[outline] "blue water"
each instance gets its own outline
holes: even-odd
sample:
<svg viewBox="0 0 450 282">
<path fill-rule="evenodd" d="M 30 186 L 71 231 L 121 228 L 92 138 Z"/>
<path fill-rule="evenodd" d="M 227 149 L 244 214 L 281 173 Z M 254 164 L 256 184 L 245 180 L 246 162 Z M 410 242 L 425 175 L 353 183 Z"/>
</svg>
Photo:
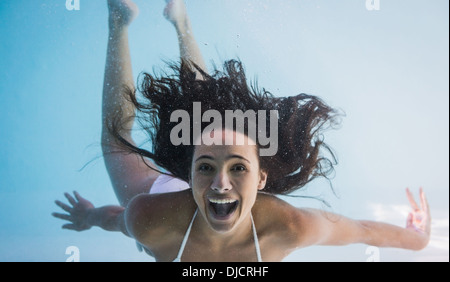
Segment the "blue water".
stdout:
<svg viewBox="0 0 450 282">
<path fill-rule="evenodd" d="M 257 77 L 260 84 L 277 95 L 286 96 L 304 92 L 320 96 L 331 105 L 343 109 L 346 113 L 342 128 L 327 135 L 330 144 L 337 152 L 340 161 L 333 184 L 339 196 L 335 198 L 326 182 L 319 181 L 309 186 L 306 194 L 322 195 L 332 203 L 333 211 L 355 218 L 380 219 L 403 226 L 406 218 L 403 212 L 408 205 L 403 188 L 424 186 L 434 213 L 432 244 L 422 252 L 381 250 L 380 260 L 448 260 L 449 114 L 448 1 L 402 0 L 394 1 L 380 0 L 380 10 L 367 11 L 364 0 L 327 1 L 323 0 L 219 0 L 213 1 L 188 1 L 188 7 L 195 33 L 207 63 L 238 57 L 245 63 L 249 79 Z M 0 261 L 64 261 L 71 256 L 65 252 L 69 246 L 76 246 L 80 252 L 80 261 L 153 261 L 147 256 L 137 252 L 133 241 L 118 233 L 109 233 L 96 228 L 80 233 L 60 229 L 62 221 L 49 216 L 56 209 L 54 199 L 63 199 L 63 192 L 77 190 L 96 205 L 117 204 L 101 155 L 99 143 L 100 137 L 101 98 L 107 38 L 107 10 L 105 0 L 80 0 L 80 10 L 67 11 L 64 0 L 1 0 L 0 5 L 0 106 L 0 162 Z M 154 66 L 163 66 L 162 59 L 177 59 L 178 47 L 174 30 L 162 15 L 164 1 L 135 0 L 142 12 L 130 28 L 130 43 L 135 78 L 142 70 L 151 71 Z M 365 261 L 367 246 L 355 245 L 346 247 L 316 247 L 297 251 L 286 259 L 290 261 L 329 260 L 333 261 L 348 260 Z M 298 199 L 286 199 L 297 206 L 316 206 L 317 202 Z"/>
</svg>

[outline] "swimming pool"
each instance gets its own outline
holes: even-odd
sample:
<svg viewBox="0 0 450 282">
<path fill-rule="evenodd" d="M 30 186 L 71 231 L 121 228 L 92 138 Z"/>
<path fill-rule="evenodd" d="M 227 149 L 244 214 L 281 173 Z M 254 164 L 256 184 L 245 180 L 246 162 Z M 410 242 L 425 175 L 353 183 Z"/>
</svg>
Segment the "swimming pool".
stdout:
<svg viewBox="0 0 450 282">
<path fill-rule="evenodd" d="M 408 204 L 404 192 L 405 186 L 417 190 L 419 186 L 425 187 L 432 210 L 433 230 L 431 245 L 421 252 L 379 249 L 379 260 L 448 260 L 448 189 L 449 185 L 448 122 L 448 1 L 380 1 L 380 9 L 367 9 L 365 0 L 326 1 L 315 0 L 287 1 L 269 0 L 188 1 L 188 7 L 197 39 L 209 66 L 227 59 L 239 57 L 244 63 L 250 79 L 257 77 L 260 84 L 277 96 L 293 95 L 303 92 L 320 96 L 332 106 L 342 108 L 346 113 L 341 129 L 327 133 L 328 142 L 336 151 L 340 162 L 332 183 L 340 198 L 334 196 L 327 182 L 318 180 L 307 187 L 306 195 L 322 195 L 332 203 L 332 210 L 351 217 L 383 220 L 403 226 Z M 101 155 L 100 141 L 101 119 L 101 98 L 107 39 L 107 11 L 105 1 L 80 1 L 80 10 L 67 10 L 66 0 L 35 0 L 19 1 L 8 0 L 0 2 L 1 27 L 0 62 L 1 69 L 0 102 L 5 107 L 0 113 L 1 147 L 0 192 L 0 261 L 65 261 L 73 255 L 73 245 L 79 252 L 81 261 L 153 261 L 150 257 L 137 251 L 133 241 L 120 234 L 108 233 L 95 228 L 81 233 L 61 230 L 61 221 L 49 216 L 57 208 L 52 201 L 63 198 L 63 192 L 77 190 L 96 205 L 117 204 Z M 134 75 L 163 66 L 163 59 L 177 60 L 178 48 L 175 32 L 162 15 L 165 2 L 136 0 L 142 12 L 130 29 L 130 42 Z M 374 254 L 367 246 L 357 245 L 345 247 L 313 247 L 298 251 L 288 257 L 285 261 L 366 261 Z M 293 198 L 285 198 L 298 206 L 320 206 L 319 202 Z"/>
</svg>

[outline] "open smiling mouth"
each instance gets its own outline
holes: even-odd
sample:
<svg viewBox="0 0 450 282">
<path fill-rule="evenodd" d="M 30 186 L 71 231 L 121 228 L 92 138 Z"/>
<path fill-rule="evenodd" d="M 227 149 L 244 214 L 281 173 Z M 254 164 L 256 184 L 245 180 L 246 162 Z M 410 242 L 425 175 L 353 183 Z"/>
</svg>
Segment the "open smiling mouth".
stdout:
<svg viewBox="0 0 450 282">
<path fill-rule="evenodd" d="M 228 219 L 234 212 L 237 209 L 239 200 L 227 199 L 209 199 L 209 206 L 210 210 L 214 216 L 215 218 L 225 220 L 223 219 Z"/>
</svg>

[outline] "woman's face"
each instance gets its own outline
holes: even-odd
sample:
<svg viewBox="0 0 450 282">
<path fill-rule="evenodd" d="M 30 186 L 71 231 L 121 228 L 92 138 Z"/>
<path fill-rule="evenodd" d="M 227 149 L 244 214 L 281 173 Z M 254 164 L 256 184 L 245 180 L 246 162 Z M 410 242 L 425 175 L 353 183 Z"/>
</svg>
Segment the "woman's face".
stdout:
<svg viewBox="0 0 450 282">
<path fill-rule="evenodd" d="M 259 163 L 258 153 L 256 145 L 248 145 L 247 136 L 244 135 L 246 145 L 199 145 L 195 147 L 192 166 L 191 167 L 191 185 L 194 197 L 200 211 L 212 229 L 223 233 L 231 230 L 242 222 L 250 215 L 250 212 L 255 202 L 258 190 L 263 189 L 265 185 L 266 178 L 266 174 L 260 170 Z M 243 134 L 227 130 L 224 130 L 222 136 L 217 136 L 222 140 L 222 144 L 226 144 L 224 139 L 231 138 L 235 139 Z M 233 134 L 225 134 L 230 132 Z"/>
</svg>

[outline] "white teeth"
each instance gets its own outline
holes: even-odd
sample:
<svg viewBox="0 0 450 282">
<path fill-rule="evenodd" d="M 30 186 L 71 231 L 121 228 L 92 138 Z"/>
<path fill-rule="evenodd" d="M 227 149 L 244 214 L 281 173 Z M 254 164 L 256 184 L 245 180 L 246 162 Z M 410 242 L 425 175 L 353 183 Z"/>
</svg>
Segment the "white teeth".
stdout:
<svg viewBox="0 0 450 282">
<path fill-rule="evenodd" d="M 210 199 L 208 200 L 212 203 L 219 204 L 227 204 L 236 202 L 238 200 L 230 199 Z"/>
</svg>

